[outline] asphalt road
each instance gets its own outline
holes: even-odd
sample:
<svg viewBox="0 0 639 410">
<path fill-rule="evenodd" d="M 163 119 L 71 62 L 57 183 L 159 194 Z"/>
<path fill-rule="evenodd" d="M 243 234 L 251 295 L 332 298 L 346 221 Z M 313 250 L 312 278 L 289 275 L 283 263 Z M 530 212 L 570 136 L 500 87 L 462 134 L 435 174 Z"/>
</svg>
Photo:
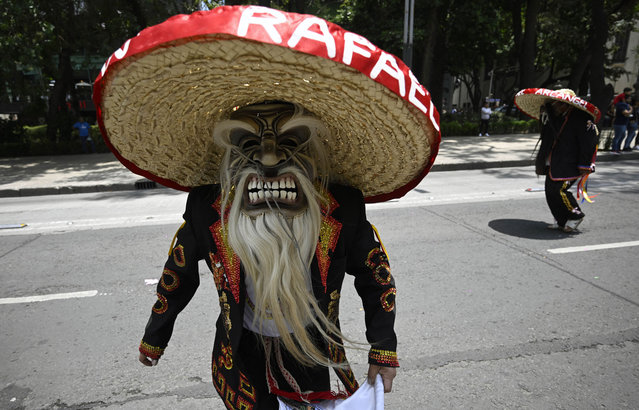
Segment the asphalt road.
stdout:
<svg viewBox="0 0 639 410">
<path fill-rule="evenodd" d="M 402 200 L 368 206 L 369 220 L 376 225 L 387 248 L 399 292 L 397 328 L 401 366 L 392 393 L 386 396 L 386 409 L 477 409 L 510 408 L 559 409 L 637 408 L 639 401 L 639 244 L 637 202 L 639 165 L 626 161 L 600 167 L 588 186 L 596 201 L 583 207 L 587 217 L 579 234 L 569 235 L 544 228 L 550 218 L 543 195 L 543 180 L 533 177 L 531 168 L 510 168 L 434 173 Z M 153 279 L 158 279 L 184 205 L 185 194 L 161 190 L 1 199 L 0 213 L 0 259 L 2 263 L 0 297 L 0 409 L 106 408 L 111 409 L 223 409 L 210 381 L 210 355 L 218 307 L 213 282 L 205 266 L 201 265 L 202 284 L 193 300 L 180 317 L 166 355 L 154 369 L 137 364 L 137 347 L 155 297 Z M 343 330 L 353 338 L 364 341 L 362 310 L 353 288 L 346 282 L 340 310 Z M 348 352 L 358 379 L 363 380 L 367 364 L 365 351 Z M 41 301 L 32 297 L 52 294 L 64 299 Z"/>
</svg>

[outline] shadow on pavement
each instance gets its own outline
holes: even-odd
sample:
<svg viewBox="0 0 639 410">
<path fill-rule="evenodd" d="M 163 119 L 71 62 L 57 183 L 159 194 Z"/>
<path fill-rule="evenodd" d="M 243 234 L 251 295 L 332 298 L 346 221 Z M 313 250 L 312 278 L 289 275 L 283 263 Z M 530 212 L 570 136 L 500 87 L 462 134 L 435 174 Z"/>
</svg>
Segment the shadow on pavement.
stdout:
<svg viewBox="0 0 639 410">
<path fill-rule="evenodd" d="M 498 219 L 489 222 L 488 226 L 492 229 L 498 232 L 506 235 L 528 239 L 541 240 L 554 240 L 565 239 L 568 234 L 567 234 L 556 229 L 547 229 L 548 222 L 517 219 Z"/>
<path fill-rule="evenodd" d="M 99 154 L 82 154 L 46 157 L 42 156 L 15 158 L 0 158 L 0 169 L 2 173 L 0 177 L 0 185 L 7 185 L 17 182 L 40 178 L 50 175 L 64 175 L 64 179 L 71 183 L 87 181 L 108 181 L 118 174 L 127 175 L 131 174 L 124 166 L 119 163 L 114 155 L 110 153 L 103 153 Z"/>
</svg>

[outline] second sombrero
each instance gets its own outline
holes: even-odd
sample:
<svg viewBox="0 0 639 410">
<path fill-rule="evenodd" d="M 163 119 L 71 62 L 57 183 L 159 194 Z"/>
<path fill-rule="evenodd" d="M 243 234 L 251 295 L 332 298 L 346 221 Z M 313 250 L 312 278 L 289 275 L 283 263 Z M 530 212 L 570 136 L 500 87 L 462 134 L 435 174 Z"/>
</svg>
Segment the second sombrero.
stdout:
<svg viewBox="0 0 639 410">
<path fill-rule="evenodd" d="M 601 116 L 601 112 L 596 106 L 577 96 L 573 90 L 569 89 L 552 90 L 543 88 L 530 88 L 519 91 L 515 96 L 514 101 L 517 107 L 532 118 L 539 119 L 540 115 L 540 107 L 549 101 L 559 101 L 570 105 L 589 114 L 593 118 L 594 122 L 598 122 Z"/>
</svg>

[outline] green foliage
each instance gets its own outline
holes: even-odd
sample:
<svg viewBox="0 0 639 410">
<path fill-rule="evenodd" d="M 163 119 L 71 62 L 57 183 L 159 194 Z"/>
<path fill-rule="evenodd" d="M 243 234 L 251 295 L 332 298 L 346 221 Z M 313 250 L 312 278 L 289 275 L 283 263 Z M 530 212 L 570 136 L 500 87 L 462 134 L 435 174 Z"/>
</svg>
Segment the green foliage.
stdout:
<svg viewBox="0 0 639 410">
<path fill-rule="evenodd" d="M 16 133 L 14 138 L 5 138 L 5 123 L 13 123 L 14 127 L 17 125 L 15 121 L 0 121 L 0 130 L 2 137 L 0 140 L 0 157 L 40 156 L 53 155 L 63 155 L 82 154 L 81 142 L 76 132 L 71 140 L 53 142 L 48 139 L 46 135 L 47 125 L 19 127 L 20 131 L 12 130 Z M 90 135 L 95 145 L 96 152 L 103 153 L 110 152 L 104 141 L 96 124 L 90 127 Z"/>
<path fill-rule="evenodd" d="M 105 60 L 115 50 L 145 27 L 162 22 L 172 15 L 214 8 L 222 4 L 267 4 L 278 9 L 316 14 L 364 36 L 384 50 L 398 56 L 403 55 L 404 8 L 406 3 L 401 0 L 226 0 L 46 0 L 1 0 L 0 8 L 0 103 L 19 97 L 21 102 L 31 101 L 21 119 L 25 123 L 36 124 L 45 116 L 47 98 L 51 98 L 49 82 L 54 79 L 61 89 L 56 94 L 57 100 L 52 106 L 60 106 L 67 94 L 76 95 L 73 86 L 79 72 L 63 72 L 59 63 L 66 61 L 60 56 L 75 57 L 76 61 Z M 524 17 L 528 1 L 476 1 L 416 0 L 412 72 L 431 90 L 436 105 L 441 106 L 442 98 L 450 93 L 449 84 L 444 84 L 444 73 L 462 78 L 470 92 L 475 110 L 486 92 L 487 72 L 494 68 L 495 72 L 492 90 L 498 97 L 509 100 L 517 89 L 517 57 L 522 51 L 518 46 L 515 19 Z M 591 2 L 575 0 L 540 0 L 541 7 L 537 20 L 536 66 L 538 75 L 548 68 L 539 82 L 564 79 L 574 71 L 588 64 L 587 55 L 593 22 Z M 605 0 L 605 17 L 609 25 L 608 40 L 636 25 L 639 14 L 639 2 L 630 0 Z M 607 64 L 606 75 L 614 79 L 623 74 L 623 70 Z M 614 51 L 615 41 L 608 41 L 605 46 Z M 582 82 L 587 81 L 588 69 L 583 69 Z M 53 130 L 54 119 L 47 118 Z M 456 132 L 467 132 L 465 127 Z"/>
<path fill-rule="evenodd" d="M 490 121 L 489 128 L 490 135 L 510 134 L 533 133 L 539 132 L 538 121 L 534 119 L 526 119 L 522 120 L 508 116 L 496 116 Z M 455 116 L 447 115 L 442 117 L 440 125 L 441 129 L 442 137 L 463 136 L 472 136 L 477 135 L 479 126 L 479 119 L 475 118 L 471 119 L 467 119 L 462 115 L 458 121 Z"/>
<path fill-rule="evenodd" d="M 404 0 L 343 0 L 333 16 L 326 16 L 330 20 L 350 31 L 357 33 L 367 38 L 374 44 L 386 51 L 401 57 L 403 48 Z"/>
<path fill-rule="evenodd" d="M 16 121 L 4 120 L 3 118 L 0 122 L 0 143 L 15 143 L 19 142 L 23 139 L 24 135 L 24 130 Z"/>
</svg>

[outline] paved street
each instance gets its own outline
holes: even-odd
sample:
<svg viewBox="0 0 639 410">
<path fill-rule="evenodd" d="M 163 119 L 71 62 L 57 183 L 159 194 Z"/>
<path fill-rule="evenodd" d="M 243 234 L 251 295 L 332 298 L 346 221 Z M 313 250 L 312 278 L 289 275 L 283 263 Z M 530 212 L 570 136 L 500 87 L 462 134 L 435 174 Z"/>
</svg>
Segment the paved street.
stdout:
<svg viewBox="0 0 639 410">
<path fill-rule="evenodd" d="M 496 408 L 635 408 L 639 400 L 639 302 L 637 214 L 636 209 L 638 163 L 627 161 L 601 165 L 588 186 L 596 201 L 583 207 L 588 217 L 578 235 L 567 235 L 544 228 L 549 219 L 542 190 L 544 181 L 533 176 L 531 167 L 435 172 L 401 200 L 368 206 L 369 218 L 378 228 L 389 252 L 399 291 L 397 327 L 401 367 L 392 394 L 386 396 L 386 409 Z M 223 409 L 211 384 L 209 365 L 215 318 L 219 309 L 209 272 L 202 264 L 200 289 L 179 320 L 167 352 L 157 368 L 147 369 L 136 362 L 136 349 L 154 299 L 154 279 L 158 279 L 173 234 L 180 223 L 185 194 L 163 189 L 158 190 L 3 198 L 0 202 L 0 223 L 27 227 L 0 230 L 0 256 L 3 266 L 0 305 L 3 332 L 0 336 L 0 408 L 50 409 L 59 408 L 156 409 Z M 363 342 L 363 316 L 357 296 L 347 279 L 340 310 L 345 333 Z M 348 352 L 359 380 L 363 379 L 366 367 L 365 351 Z M 52 294 L 64 299 L 41 301 L 29 297 Z"/>
</svg>

